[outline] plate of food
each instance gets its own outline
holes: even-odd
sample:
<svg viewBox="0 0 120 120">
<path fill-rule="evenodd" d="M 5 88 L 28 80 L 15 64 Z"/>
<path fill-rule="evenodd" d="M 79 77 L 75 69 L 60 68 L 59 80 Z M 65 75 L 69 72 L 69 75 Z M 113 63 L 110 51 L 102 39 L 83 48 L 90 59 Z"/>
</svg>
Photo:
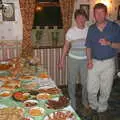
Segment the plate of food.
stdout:
<svg viewBox="0 0 120 120">
<path fill-rule="evenodd" d="M 15 88 L 19 88 L 21 84 L 21 81 L 17 80 L 9 80 L 5 82 L 5 85 L 11 86 Z"/>
<path fill-rule="evenodd" d="M 24 88 L 28 90 L 36 89 L 38 86 L 38 84 L 34 81 L 32 81 L 28 83 L 24 83 L 20 86 L 22 86 L 22 88 Z"/>
<path fill-rule="evenodd" d="M 18 91 L 19 92 L 15 92 L 12 96 L 15 100 L 20 101 L 25 101 L 29 99 L 30 97 L 30 93 Z"/>
<path fill-rule="evenodd" d="M 77 120 L 77 119 L 73 112 L 69 111 L 64 111 L 66 110 L 62 111 L 57 111 L 50 114 L 46 116 L 45 116 L 44 120 Z"/>
<path fill-rule="evenodd" d="M 1 114 L 0 115 L 1 120 L 22 120 L 24 113 L 24 109 L 16 107 L 6 107 L 8 108 L 4 108 L 0 109 L 0 113 L 3 113 Z"/>
<path fill-rule="evenodd" d="M 47 73 L 41 73 L 36 77 L 41 78 L 44 80 L 48 79 L 49 77 Z"/>
<path fill-rule="evenodd" d="M 26 100 L 28 101 L 24 101 L 24 106 L 27 107 L 32 107 L 37 105 L 38 103 L 38 101 L 36 100 Z"/>
<path fill-rule="evenodd" d="M 42 116 L 46 113 L 45 112 L 44 108 L 40 107 L 33 107 L 29 110 L 29 114 L 33 117 L 38 116 Z"/>
<path fill-rule="evenodd" d="M 58 100 L 48 100 L 46 104 L 47 108 L 50 109 L 62 109 L 66 107 L 70 104 L 69 98 L 68 98 L 64 96 L 60 96 Z"/>
<path fill-rule="evenodd" d="M 40 93 L 36 96 L 37 100 L 47 100 L 52 99 L 52 96 L 50 94 L 46 93 Z"/>
<path fill-rule="evenodd" d="M 21 80 L 32 80 L 36 77 L 35 76 L 29 75 L 25 75 L 18 78 Z"/>
<path fill-rule="evenodd" d="M 62 93 L 60 89 L 56 87 L 52 87 L 54 88 L 40 88 L 39 91 L 41 93 L 47 93 L 53 95 L 59 94 Z"/>
<path fill-rule="evenodd" d="M 4 83 L 1 87 L 1 89 L 6 90 L 12 91 L 15 90 L 15 89 L 20 87 L 20 81 L 16 80 L 6 80 L 8 81 L 4 81 Z"/>
<path fill-rule="evenodd" d="M 1 71 L 10 70 L 8 69 L 12 66 L 10 64 L 6 63 L 0 63 L 0 71 Z"/>
<path fill-rule="evenodd" d="M 0 94 L 0 98 L 7 98 L 12 96 L 10 95 L 12 95 L 10 91 L 1 91 Z"/>
</svg>

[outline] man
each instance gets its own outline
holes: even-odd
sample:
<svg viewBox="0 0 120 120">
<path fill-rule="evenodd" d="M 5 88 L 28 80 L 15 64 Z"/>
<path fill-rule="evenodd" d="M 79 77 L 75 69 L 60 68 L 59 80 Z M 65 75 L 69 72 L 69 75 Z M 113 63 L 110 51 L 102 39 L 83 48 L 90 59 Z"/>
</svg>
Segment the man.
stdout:
<svg viewBox="0 0 120 120">
<path fill-rule="evenodd" d="M 99 3 L 95 5 L 94 10 L 94 15 L 96 22 L 95 24 L 91 25 L 88 31 L 88 33 L 86 43 L 87 62 L 88 72 L 88 82 L 87 86 L 88 92 L 88 99 L 90 107 L 94 110 L 97 110 L 97 112 L 103 112 L 107 110 L 108 106 L 108 98 L 109 98 L 113 82 L 113 78 L 115 70 L 115 67 L 114 58 L 116 55 L 118 48 L 120 48 L 120 27 L 115 23 L 108 20 L 107 19 L 107 8 L 104 4 L 100 3 Z M 98 94 L 98 92 L 99 93 L 99 97 Z"/>
<path fill-rule="evenodd" d="M 86 38 L 88 30 L 88 29 L 85 25 L 86 20 L 87 16 L 84 10 L 82 10 L 78 9 L 77 11 L 76 9 L 74 16 L 77 26 L 72 27 L 67 31 L 66 35 L 66 39 L 65 44 L 63 50 L 63 54 L 60 61 L 59 66 L 61 68 L 65 67 L 64 66 L 64 62 L 65 58 L 69 51 L 68 66 L 69 77 L 68 80 L 68 89 L 69 95 L 71 99 L 72 106 L 75 110 L 76 108 L 76 99 L 75 95 L 76 85 L 76 81 L 79 75 L 80 75 L 81 79 L 82 89 L 82 102 L 85 107 L 88 107 L 87 92 L 87 86 L 86 79 L 87 73 L 86 60 L 85 43 Z"/>
</svg>

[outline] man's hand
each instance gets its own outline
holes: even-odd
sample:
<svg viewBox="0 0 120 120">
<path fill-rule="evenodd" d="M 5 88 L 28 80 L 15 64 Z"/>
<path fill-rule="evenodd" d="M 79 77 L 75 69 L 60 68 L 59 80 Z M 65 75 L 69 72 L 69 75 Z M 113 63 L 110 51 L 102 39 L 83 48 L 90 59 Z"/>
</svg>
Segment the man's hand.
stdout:
<svg viewBox="0 0 120 120">
<path fill-rule="evenodd" d="M 92 60 L 88 60 L 87 63 L 87 67 L 88 69 L 92 69 L 93 68 L 93 64 Z"/>
<path fill-rule="evenodd" d="M 100 39 L 99 42 L 102 46 L 106 46 L 106 45 L 110 46 L 111 44 L 112 43 L 108 40 L 104 38 L 102 39 Z"/>
</svg>

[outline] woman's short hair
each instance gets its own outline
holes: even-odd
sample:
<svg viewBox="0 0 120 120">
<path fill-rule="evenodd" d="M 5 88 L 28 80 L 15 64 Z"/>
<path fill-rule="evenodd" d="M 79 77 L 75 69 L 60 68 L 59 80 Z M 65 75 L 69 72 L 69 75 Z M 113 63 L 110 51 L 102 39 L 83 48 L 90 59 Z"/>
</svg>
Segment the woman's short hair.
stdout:
<svg viewBox="0 0 120 120">
<path fill-rule="evenodd" d="M 86 10 L 80 9 L 76 9 L 75 14 L 74 12 L 74 17 L 76 20 L 76 17 L 80 15 L 86 17 L 84 18 L 88 19 L 88 17 L 85 11 Z"/>
<path fill-rule="evenodd" d="M 97 9 L 104 9 L 104 10 L 107 14 L 107 6 L 105 4 L 101 3 L 97 3 L 94 7 L 94 11 Z"/>
</svg>

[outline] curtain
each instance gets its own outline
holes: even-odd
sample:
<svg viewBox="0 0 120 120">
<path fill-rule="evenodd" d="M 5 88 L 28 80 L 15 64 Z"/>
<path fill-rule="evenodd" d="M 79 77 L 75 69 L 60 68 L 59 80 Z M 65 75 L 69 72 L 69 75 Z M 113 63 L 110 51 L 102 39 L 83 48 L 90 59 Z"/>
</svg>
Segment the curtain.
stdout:
<svg viewBox="0 0 120 120">
<path fill-rule="evenodd" d="M 60 5 L 62 14 L 63 26 L 65 32 L 65 34 L 68 29 L 72 24 L 72 17 L 74 9 L 74 4 L 75 0 L 60 0 L 59 3 L 60 1 Z"/>
<path fill-rule="evenodd" d="M 20 0 L 20 4 L 22 17 L 23 21 L 23 36 L 22 51 L 22 56 L 24 57 L 28 56 L 32 56 L 33 54 L 32 43 L 31 36 L 32 28 L 34 17 L 34 13 L 36 2 L 36 0 Z"/>
</svg>

